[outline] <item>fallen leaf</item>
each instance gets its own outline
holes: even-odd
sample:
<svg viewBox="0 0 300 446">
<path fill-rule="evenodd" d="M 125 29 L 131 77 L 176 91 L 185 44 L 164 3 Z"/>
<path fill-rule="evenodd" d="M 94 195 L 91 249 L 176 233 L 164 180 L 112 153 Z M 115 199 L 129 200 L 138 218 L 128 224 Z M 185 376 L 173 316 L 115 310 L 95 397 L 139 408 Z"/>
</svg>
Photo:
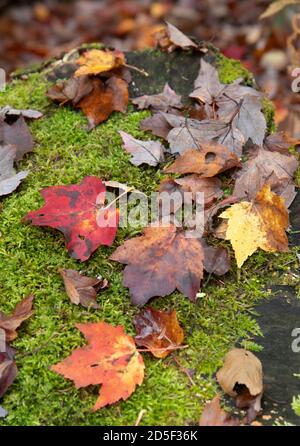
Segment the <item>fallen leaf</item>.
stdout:
<svg viewBox="0 0 300 446">
<path fill-rule="evenodd" d="M 144 163 L 153 166 L 155 166 L 164 160 L 164 146 L 158 141 L 144 141 L 133 138 L 132 136 L 122 131 L 118 131 L 123 141 L 123 146 L 126 151 L 132 155 L 130 162 L 135 165 L 138 166 Z"/>
<path fill-rule="evenodd" d="M 15 160 L 17 161 L 21 160 L 25 154 L 32 151 L 33 147 L 33 139 L 23 116 L 21 115 L 15 119 L 14 119 L 12 123 L 7 123 L 3 117 L 0 117 L 0 144 L 5 145 L 12 145 L 16 147 Z"/>
<path fill-rule="evenodd" d="M 141 121 L 140 126 L 142 130 L 150 131 L 156 136 L 163 137 L 161 138 L 167 139 L 168 134 L 172 128 L 169 124 L 167 120 L 165 118 L 162 113 L 155 113 L 154 115 Z"/>
<path fill-rule="evenodd" d="M 123 191 L 124 193 L 128 193 L 132 192 L 146 196 L 146 194 L 145 194 L 139 190 L 135 189 L 131 186 L 129 186 L 126 184 L 115 181 L 103 181 L 104 185 L 108 188 L 118 189 Z"/>
<path fill-rule="evenodd" d="M 296 170 L 298 166 L 298 161 L 293 155 L 286 155 L 276 152 L 271 152 L 262 148 L 259 148 L 255 157 L 252 157 L 244 164 L 242 169 L 238 175 L 233 192 L 233 195 L 239 198 L 246 198 L 250 200 L 254 199 L 257 193 L 264 185 L 267 182 L 274 193 L 281 196 L 285 199 L 286 206 L 289 207 L 296 195 L 293 179 Z"/>
<path fill-rule="evenodd" d="M 17 367 L 14 360 L 15 350 L 11 348 L 7 343 L 5 352 L 0 352 L 0 399 L 4 395 L 15 379 L 17 374 Z"/>
<path fill-rule="evenodd" d="M 228 225 L 226 233 L 226 239 L 230 240 L 235 253 L 238 267 L 240 268 L 248 257 L 252 254 L 259 248 L 269 252 L 281 251 L 285 253 L 288 249 L 288 240 L 286 235 L 286 231 L 289 225 L 289 220 L 288 213 L 282 198 L 271 192 L 269 185 L 265 185 L 257 194 L 255 200 L 252 202 L 243 201 L 233 205 L 221 214 L 220 217 L 228 220 Z"/>
<path fill-rule="evenodd" d="M 75 107 L 78 103 L 78 102 L 93 91 L 94 85 L 92 78 L 88 76 L 81 76 L 76 78 L 72 77 L 66 81 L 61 81 L 56 84 L 50 88 L 47 92 L 47 96 L 54 101 L 64 104 L 71 102 Z"/>
<path fill-rule="evenodd" d="M 81 56 L 77 59 L 76 63 L 80 65 L 80 68 L 77 69 L 75 73 L 75 77 L 86 75 L 96 75 L 100 73 L 107 72 L 119 67 L 125 64 L 125 58 L 124 54 L 120 51 L 116 50 L 112 51 L 107 49 L 103 50 L 95 49 L 87 51 Z"/>
<path fill-rule="evenodd" d="M 181 48 L 182 49 L 187 50 L 191 48 L 198 48 L 198 46 L 189 38 L 184 34 L 177 28 L 169 22 L 166 22 L 167 27 L 163 30 L 157 33 L 157 39 L 159 44 L 163 49 L 167 49 L 170 52 L 177 48 Z"/>
<path fill-rule="evenodd" d="M 196 198 L 196 194 L 202 192 L 204 195 L 204 204 L 206 208 L 212 205 L 213 202 L 222 197 L 223 193 L 221 186 L 221 180 L 217 178 L 202 178 L 200 175 L 195 174 L 189 175 L 179 179 L 174 180 L 176 184 L 180 185 L 184 192 L 192 192 L 194 202 Z"/>
<path fill-rule="evenodd" d="M 136 386 L 142 384 L 144 376 L 144 365 L 143 358 L 137 350 L 133 338 L 124 333 L 124 329 L 121 325 L 116 327 L 104 322 L 95 323 L 75 324 L 89 343 L 85 346 L 74 350 L 71 355 L 61 362 L 51 367 L 51 370 L 69 379 L 73 380 L 76 388 L 87 387 L 85 386 L 102 384 L 97 401 L 93 408 L 93 412 L 109 404 L 113 404 L 121 399 L 126 400 L 135 390 Z"/>
<path fill-rule="evenodd" d="M 36 110 L 26 109 L 16 109 L 8 105 L 4 106 L 6 107 L 0 108 L 0 116 L 4 117 L 8 116 L 13 117 L 17 117 L 21 115 L 25 118 L 30 119 L 38 119 L 42 117 L 43 115 L 44 114 Z"/>
<path fill-rule="evenodd" d="M 52 186 L 42 190 L 41 194 L 45 200 L 45 205 L 38 210 L 29 212 L 24 218 L 24 221 L 30 221 L 33 226 L 47 226 L 58 229 L 64 234 L 66 241 L 66 246 L 71 257 L 83 261 L 87 260 L 96 249 L 101 245 L 109 246 L 113 243 L 117 230 L 119 215 L 119 211 L 111 207 L 104 207 L 106 188 L 100 179 L 94 176 L 87 176 L 82 180 L 80 184 L 64 186 Z"/>
<path fill-rule="evenodd" d="M 214 66 L 202 59 L 200 61 L 200 69 L 197 77 L 194 82 L 194 88 L 193 92 L 189 95 L 190 97 L 211 105 L 215 101 L 217 101 L 217 99 L 223 90 L 224 86 L 219 80 L 218 72 Z"/>
<path fill-rule="evenodd" d="M 224 146 L 217 144 L 212 144 L 208 143 L 206 144 L 202 144 L 200 150 L 187 150 L 168 167 L 163 170 L 167 173 L 178 173 L 180 174 L 195 173 L 204 177 L 212 177 L 223 171 L 239 166 L 240 162 L 238 157 Z"/>
<path fill-rule="evenodd" d="M 264 148 L 272 152 L 279 152 L 283 154 L 288 155 L 289 154 L 289 150 L 291 146 L 298 145 L 299 141 L 294 139 L 294 138 L 289 137 L 286 133 L 282 132 L 276 132 L 278 133 L 273 133 L 267 136 L 264 142 Z"/>
<path fill-rule="evenodd" d="M 276 14 L 281 11 L 281 10 L 287 6 L 291 5 L 295 5 L 300 3 L 299 0 L 276 0 L 270 4 L 267 8 L 265 12 L 260 15 L 259 19 L 264 19 L 270 17 L 275 14 Z"/>
<path fill-rule="evenodd" d="M 114 76 L 103 82 L 97 78 L 93 79 L 93 88 L 92 92 L 84 97 L 78 102 L 76 107 L 81 109 L 88 119 L 89 125 L 89 129 L 92 129 L 109 117 L 112 112 L 116 111 L 124 113 L 126 112 L 129 99 L 128 88 L 128 84 L 123 80 Z"/>
<path fill-rule="evenodd" d="M 175 226 L 171 225 L 162 227 L 147 227 L 144 231 L 144 235 L 125 241 L 110 257 L 110 259 L 127 265 L 125 268 L 123 278 L 123 285 L 130 289 L 132 303 L 141 306 L 145 304 L 151 297 L 158 296 L 167 296 L 177 289 L 194 302 L 203 277 L 203 261 L 204 257 L 201 243 L 198 239 L 186 237 L 184 231 L 177 230 Z"/>
<path fill-rule="evenodd" d="M 208 246 L 202 239 L 202 244 L 204 252 L 204 270 L 210 274 L 215 274 L 221 276 L 225 274 L 230 270 L 231 266 L 230 256 L 228 251 L 226 248 L 220 247 Z"/>
<path fill-rule="evenodd" d="M 14 162 L 16 155 L 16 147 L 11 145 L 1 146 L 0 144 L 0 196 L 6 195 L 10 193 L 16 189 L 19 185 L 23 179 L 27 177 L 28 173 L 27 171 L 23 171 L 16 173 L 13 167 Z"/>
<path fill-rule="evenodd" d="M 161 111 L 166 112 L 174 108 L 182 108 L 183 106 L 181 102 L 181 96 L 177 95 L 175 91 L 166 83 L 162 92 L 158 94 L 152 95 L 146 95 L 142 96 L 132 99 L 132 103 L 138 106 L 138 109 L 145 109 L 150 108 L 154 111 Z"/>
<path fill-rule="evenodd" d="M 98 291 L 107 287 L 108 285 L 108 280 L 101 278 L 93 278 L 85 276 L 75 270 L 69 269 L 60 269 L 59 271 L 64 281 L 66 291 L 72 303 L 77 305 L 81 304 L 83 306 L 87 308 L 92 308 L 96 309 L 100 308 L 96 301 Z"/>
<path fill-rule="evenodd" d="M 135 317 L 133 322 L 136 330 L 137 335 L 135 337 L 135 341 L 138 346 L 143 346 L 150 350 L 153 355 L 158 358 L 164 358 L 184 342 L 184 333 L 178 322 L 177 318 L 176 311 L 163 311 L 157 310 L 151 307 L 149 307 L 144 309 Z"/>
<path fill-rule="evenodd" d="M 25 298 L 17 304 L 14 310 L 11 315 L 6 315 L 2 312 L 0 312 L 0 329 L 3 329 L 5 332 L 5 341 L 9 342 L 13 340 L 17 337 L 17 328 L 27 319 L 33 314 L 32 305 L 34 297 L 33 295 L 29 295 L 29 296 Z"/>
<path fill-rule="evenodd" d="M 243 422 L 249 424 L 254 420 L 261 409 L 260 405 L 263 389 L 263 373 L 261 361 L 252 353 L 244 349 L 238 349 L 236 348 L 231 350 L 226 354 L 223 367 L 217 372 L 217 380 L 224 392 L 231 396 L 236 398 L 236 405 L 238 408 L 247 409 L 247 415 Z"/>
<path fill-rule="evenodd" d="M 204 408 L 199 422 L 199 426 L 235 426 L 240 425 L 240 420 L 229 413 L 224 411 L 221 407 L 220 402 L 220 396 L 216 395 L 211 402 L 207 403 Z"/>
</svg>

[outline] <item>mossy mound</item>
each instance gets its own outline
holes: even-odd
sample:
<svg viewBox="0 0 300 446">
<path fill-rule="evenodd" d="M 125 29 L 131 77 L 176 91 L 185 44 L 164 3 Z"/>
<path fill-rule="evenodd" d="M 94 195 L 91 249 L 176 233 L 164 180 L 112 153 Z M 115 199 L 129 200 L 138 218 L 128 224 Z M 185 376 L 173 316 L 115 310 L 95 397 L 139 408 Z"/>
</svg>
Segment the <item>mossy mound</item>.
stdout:
<svg viewBox="0 0 300 446">
<path fill-rule="evenodd" d="M 110 253 L 126 238 L 139 234 L 140 228 L 120 229 L 113 248 L 100 247 L 88 262 L 82 264 L 69 258 L 62 234 L 47 228 L 33 227 L 20 222 L 25 214 L 43 204 L 38 190 L 51 185 L 78 183 L 85 175 L 96 175 L 102 178 L 126 183 L 148 194 L 156 189 L 162 175 L 162 171 L 148 167 L 137 168 L 128 162 L 129 157 L 122 148 L 118 130 L 123 130 L 138 138 L 151 140 L 151 135 L 138 129 L 140 121 L 150 114 L 146 111 L 138 112 L 130 105 L 127 114 L 114 113 L 109 120 L 90 132 L 86 132 L 86 117 L 69 107 L 59 107 L 48 100 L 44 94 L 51 83 L 48 79 L 49 72 L 43 71 L 27 74 L 27 80 L 15 79 L 9 84 L 5 92 L 0 94 L 0 106 L 8 104 L 16 108 L 33 108 L 44 112 L 44 118 L 29 124 L 35 140 L 35 151 L 24 158 L 19 167 L 31 172 L 16 192 L 1 200 L 0 235 L 0 310 L 10 312 L 18 301 L 30 293 L 36 294 L 34 315 L 24 323 L 14 344 L 17 350 L 18 377 L 1 402 L 9 414 L 0 424 L 7 425 L 133 425 L 141 408 L 147 410 L 141 423 L 147 425 L 184 425 L 197 423 L 205 401 L 214 396 L 217 388 L 213 374 L 220 365 L 225 352 L 239 340 L 247 347 L 253 347 L 250 337 L 260 331 L 251 314 L 254 303 L 266 295 L 262 286 L 279 266 L 295 258 L 288 254 L 279 256 L 259 252 L 252 256 L 243 270 L 241 280 L 237 281 L 235 268 L 221 280 L 211 277 L 207 282 L 196 306 L 179 293 L 151 301 L 156 308 L 175 308 L 186 333 L 186 342 L 190 348 L 176 353 L 181 365 L 194 371 L 194 386 L 171 359 L 158 360 L 145 353 L 146 373 L 144 382 L 128 400 L 92 413 L 91 408 L 95 402 L 98 386 L 76 390 L 73 384 L 49 370 L 50 366 L 66 357 L 75 348 L 85 343 L 74 324 L 80 322 L 104 321 L 125 326 L 128 333 L 133 334 L 132 318 L 138 309 L 130 304 L 128 290 L 122 286 L 122 266 L 107 260 Z M 70 304 L 61 279 L 58 268 L 73 268 L 92 276 L 101 274 L 109 280 L 111 286 L 99 296 L 100 310 L 89 310 Z M 199 56 L 181 55 L 176 63 L 176 56 L 150 52 L 128 57 L 130 63 L 137 64 L 137 59 L 146 61 L 152 59 L 152 73 L 166 73 L 172 87 L 180 93 L 187 95 L 199 66 Z M 222 64 L 222 58 L 216 58 L 222 80 L 230 81 L 244 73 L 247 83 L 251 78 L 239 64 L 226 61 L 227 73 Z M 167 79 L 161 75 L 158 83 L 140 78 L 135 76 L 135 88 L 139 88 L 139 94 L 159 92 Z"/>
</svg>

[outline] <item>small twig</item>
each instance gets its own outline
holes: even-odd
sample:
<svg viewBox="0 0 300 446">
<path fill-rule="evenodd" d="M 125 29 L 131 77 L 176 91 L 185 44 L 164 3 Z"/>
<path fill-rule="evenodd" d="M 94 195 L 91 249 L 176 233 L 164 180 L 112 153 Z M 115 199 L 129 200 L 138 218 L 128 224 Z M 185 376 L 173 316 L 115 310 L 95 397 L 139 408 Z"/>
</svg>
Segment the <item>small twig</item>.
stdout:
<svg viewBox="0 0 300 446">
<path fill-rule="evenodd" d="M 145 70 L 141 69 L 138 68 L 129 64 L 124 64 L 124 66 L 130 69 L 134 70 L 147 77 L 149 77 L 149 72 L 148 74 Z"/>
<path fill-rule="evenodd" d="M 144 409 L 142 409 L 139 413 L 134 425 L 135 427 L 139 426 L 140 423 L 143 417 L 147 411 Z"/>
<path fill-rule="evenodd" d="M 132 187 L 131 187 L 121 194 L 115 199 L 106 206 L 102 208 L 99 208 L 100 211 L 104 211 L 108 209 L 112 204 L 116 203 L 119 199 L 133 190 L 135 189 Z"/>
<path fill-rule="evenodd" d="M 185 349 L 189 347 L 188 345 L 184 345 L 182 346 L 172 346 L 161 348 L 156 348 L 146 349 L 148 348 L 142 349 L 137 349 L 137 351 L 142 352 L 146 352 L 163 351 L 176 350 L 181 349 Z"/>
</svg>

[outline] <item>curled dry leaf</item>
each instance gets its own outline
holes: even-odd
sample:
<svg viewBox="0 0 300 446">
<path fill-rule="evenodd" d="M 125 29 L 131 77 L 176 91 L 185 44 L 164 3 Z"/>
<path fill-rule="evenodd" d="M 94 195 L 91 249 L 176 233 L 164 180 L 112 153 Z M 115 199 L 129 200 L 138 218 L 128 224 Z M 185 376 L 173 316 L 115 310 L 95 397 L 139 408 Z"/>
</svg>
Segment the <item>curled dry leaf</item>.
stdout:
<svg viewBox="0 0 300 446">
<path fill-rule="evenodd" d="M 170 52 L 177 48 L 181 48 L 182 49 L 187 50 L 191 48 L 198 48 L 198 46 L 189 38 L 184 34 L 177 28 L 169 22 L 166 22 L 167 27 L 163 30 L 157 33 L 157 37 L 158 43 L 162 49 L 168 50 Z"/>
<path fill-rule="evenodd" d="M 183 106 L 181 102 L 181 96 L 177 95 L 175 91 L 166 83 L 162 92 L 158 94 L 152 95 L 146 95 L 142 96 L 132 99 L 132 103 L 136 105 L 139 109 L 143 109 L 150 108 L 154 111 L 161 111 L 166 112 L 173 108 L 182 108 Z"/>
<path fill-rule="evenodd" d="M 14 310 L 10 315 L 6 315 L 2 312 L 0 312 L 0 329 L 4 330 L 5 334 L 5 341 L 9 342 L 13 340 L 17 337 L 17 329 L 22 323 L 24 321 L 30 317 L 33 313 L 32 305 L 34 297 L 34 295 L 30 295 L 25 298 L 17 304 Z"/>
<path fill-rule="evenodd" d="M 135 341 L 137 345 L 145 347 L 150 350 L 153 355 L 158 358 L 164 358 L 184 342 L 184 333 L 177 319 L 176 311 L 163 311 L 157 310 L 151 307 L 142 310 L 134 319 L 134 324 L 136 331 Z"/>
<path fill-rule="evenodd" d="M 13 167 L 14 161 L 16 157 L 16 147 L 11 145 L 1 146 L 0 144 L 0 196 L 9 194 L 17 188 L 23 179 L 27 177 L 28 173 L 27 171 L 23 171 L 16 173 Z"/>
<path fill-rule="evenodd" d="M 220 217 L 228 220 L 228 226 L 226 232 L 226 239 L 230 240 L 235 253 L 238 267 L 240 268 L 248 257 L 252 254 L 259 248 L 269 252 L 281 251 L 285 253 L 288 249 L 288 241 L 286 231 L 289 225 L 289 216 L 283 199 L 277 195 L 271 192 L 269 185 L 265 185 L 257 194 L 254 201 L 250 203 L 245 201 L 235 204 L 222 213 Z"/>
<path fill-rule="evenodd" d="M 88 76 L 81 76 L 77 78 L 72 78 L 66 81 L 61 81 L 56 84 L 50 88 L 47 92 L 47 96 L 51 99 L 63 105 L 64 104 L 71 102 L 73 106 L 76 106 L 80 100 L 91 93 L 94 88 L 94 84 L 92 79 Z"/>
<path fill-rule="evenodd" d="M 208 143 L 206 144 L 202 144 L 200 150 L 188 150 L 175 160 L 172 165 L 163 170 L 167 173 L 178 173 L 180 174 L 195 173 L 204 177 L 212 177 L 223 171 L 240 166 L 240 162 L 238 157 L 224 146 L 217 144 L 212 144 Z"/>
<path fill-rule="evenodd" d="M 90 307 L 98 310 L 99 306 L 96 301 L 98 291 L 107 287 L 108 285 L 108 280 L 101 278 L 93 278 L 85 276 L 74 270 L 70 269 L 60 269 L 59 271 L 64 281 L 66 291 L 72 303 L 78 305 L 80 304 L 88 309 Z"/>
<path fill-rule="evenodd" d="M 298 0 L 275 0 L 275 1 L 271 3 L 263 14 L 261 14 L 259 18 L 262 19 L 264 19 L 273 16 L 273 15 L 278 13 L 287 6 L 292 5 L 300 4 L 300 1 Z"/>
<path fill-rule="evenodd" d="M 162 137 L 166 140 L 170 131 L 172 127 L 168 122 L 162 113 L 155 113 L 154 115 L 141 121 L 140 126 L 142 130 L 150 131 L 156 136 Z"/>
<path fill-rule="evenodd" d="M 8 105 L 4 106 L 6 107 L 0 108 L 0 116 L 4 117 L 8 116 L 13 117 L 19 117 L 21 114 L 24 118 L 29 119 L 38 119 L 42 117 L 43 115 L 42 113 L 36 110 L 28 109 L 16 109 Z"/>
<path fill-rule="evenodd" d="M 135 165 L 138 166 L 144 163 L 152 166 L 156 166 L 160 162 L 164 161 L 164 146 L 158 141 L 144 141 L 133 138 L 132 136 L 122 131 L 118 131 L 123 141 L 123 146 L 126 151 L 132 155 L 130 162 Z"/>
<path fill-rule="evenodd" d="M 116 327 L 104 322 L 97 323 L 77 324 L 76 326 L 84 336 L 88 343 L 86 346 L 74 350 L 71 355 L 59 363 L 51 367 L 54 372 L 58 373 L 67 378 L 72 380 L 77 388 L 85 387 L 91 385 L 102 384 L 97 402 L 92 409 L 95 411 L 109 404 L 113 404 L 121 399 L 126 400 L 135 390 L 136 386 L 142 384 L 144 376 L 144 365 L 143 358 L 137 350 L 133 338 L 124 333 L 124 329 L 121 325 Z"/>
<path fill-rule="evenodd" d="M 110 257 L 110 259 L 127 265 L 125 268 L 123 278 L 123 285 L 129 288 L 132 302 L 137 305 L 142 306 L 152 297 L 157 296 L 167 296 L 177 289 L 194 302 L 203 276 L 203 261 L 204 257 L 203 250 L 201 243 L 198 239 L 186 237 L 185 232 L 181 230 L 177 230 L 173 224 L 172 226 L 148 227 L 144 230 L 144 235 L 125 241 Z"/>
<path fill-rule="evenodd" d="M 199 426 L 235 426 L 240 425 L 240 420 L 222 409 L 220 403 L 220 396 L 216 395 L 211 402 L 207 403 L 204 408 L 199 422 Z"/>
<path fill-rule="evenodd" d="M 223 367 L 217 372 L 217 379 L 224 392 L 231 396 L 236 398 L 236 404 L 238 408 L 248 409 L 246 417 L 244 420 L 245 423 L 250 423 L 255 419 L 257 414 L 261 409 L 260 404 L 263 391 L 263 374 L 262 365 L 259 359 L 252 353 L 244 349 L 239 349 L 235 348 L 228 352 L 225 358 Z"/>
<path fill-rule="evenodd" d="M 119 211 L 112 207 L 104 207 L 106 188 L 99 178 L 92 176 L 87 176 L 82 180 L 80 184 L 64 186 L 52 186 L 42 190 L 41 194 L 45 200 L 45 205 L 38 210 L 29 212 L 23 219 L 25 221 L 30 221 L 33 226 L 47 226 L 58 229 L 64 234 L 67 248 L 71 257 L 82 261 L 87 260 L 96 249 L 101 245 L 110 246 L 113 242 L 116 235 L 119 217 Z"/>
<path fill-rule="evenodd" d="M 121 66 L 125 64 L 125 56 L 121 51 L 104 49 L 105 50 L 94 49 L 87 51 L 76 61 L 80 66 L 75 73 L 75 77 L 86 75 L 96 75 L 101 73 L 110 71 Z"/>
</svg>

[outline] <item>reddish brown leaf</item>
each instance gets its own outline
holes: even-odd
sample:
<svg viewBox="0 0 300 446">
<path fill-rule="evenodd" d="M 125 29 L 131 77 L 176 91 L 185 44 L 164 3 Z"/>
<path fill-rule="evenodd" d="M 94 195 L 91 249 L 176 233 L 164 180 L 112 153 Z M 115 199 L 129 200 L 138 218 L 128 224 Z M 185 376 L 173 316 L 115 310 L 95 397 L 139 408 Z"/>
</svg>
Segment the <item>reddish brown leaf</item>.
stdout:
<svg viewBox="0 0 300 446">
<path fill-rule="evenodd" d="M 5 394 L 7 390 L 11 385 L 16 377 L 17 373 L 17 367 L 14 360 L 15 350 L 11 348 L 7 343 L 4 352 L 0 352 L 0 398 Z"/>
<path fill-rule="evenodd" d="M 99 178 L 91 176 L 86 176 L 79 185 L 57 186 L 52 186 L 42 190 L 41 194 L 45 200 L 45 205 L 38 210 L 29 212 L 25 217 L 23 221 L 30 221 L 32 225 L 39 226 L 47 226 L 58 229 L 64 234 L 66 241 L 66 246 L 71 257 L 82 260 L 87 260 L 94 251 L 101 245 L 109 246 L 113 243 L 117 230 L 119 215 L 118 211 L 112 207 L 104 207 L 106 188 Z"/>
<path fill-rule="evenodd" d="M 202 144 L 201 150 L 189 150 L 175 160 L 172 165 L 165 169 L 165 173 L 180 173 L 178 174 L 196 173 L 204 177 L 212 177 L 221 172 L 240 165 L 240 162 L 237 156 L 231 152 L 224 146 L 217 144 Z"/>
<path fill-rule="evenodd" d="M 154 135 L 167 139 L 168 134 L 172 128 L 171 126 L 166 119 L 163 114 L 159 113 L 157 113 L 152 116 L 141 121 L 140 126 L 142 130 L 146 130 L 151 131 Z"/>
<path fill-rule="evenodd" d="M 184 192 L 192 192 L 194 201 L 196 196 L 197 192 L 202 192 L 204 195 L 204 203 L 206 208 L 212 205 L 213 202 L 222 197 L 223 193 L 221 186 L 221 181 L 217 178 L 201 178 L 198 174 L 194 174 L 178 179 L 174 180 L 176 184 L 180 185 Z"/>
<path fill-rule="evenodd" d="M 221 407 L 220 402 L 220 396 L 216 395 L 212 401 L 206 404 L 203 411 L 199 422 L 199 426 L 235 426 L 240 425 L 240 420 L 229 413 L 224 411 Z"/>
<path fill-rule="evenodd" d="M 137 335 L 135 337 L 135 341 L 137 345 L 147 347 L 155 357 L 164 358 L 175 349 L 182 344 L 184 337 L 184 333 L 178 322 L 177 318 L 176 311 L 160 311 L 150 307 L 148 307 L 140 312 L 134 319 L 134 323 Z"/>
<path fill-rule="evenodd" d="M 143 358 L 137 350 L 133 338 L 125 334 L 123 326 L 113 326 L 104 322 L 97 323 L 77 324 L 76 326 L 82 333 L 88 342 L 86 346 L 74 350 L 72 354 L 61 362 L 51 367 L 51 369 L 69 379 L 73 380 L 76 388 L 87 387 L 85 386 L 102 384 L 97 401 L 93 409 L 94 411 L 109 404 L 113 404 L 121 399 L 126 400 L 135 390 L 136 386 L 142 384 L 144 376 L 144 365 Z"/>
<path fill-rule="evenodd" d="M 93 80 L 88 76 L 82 76 L 78 77 L 72 78 L 66 81 L 61 81 L 56 84 L 50 88 L 47 92 L 47 96 L 54 101 L 64 104 L 71 102 L 74 106 L 82 99 L 86 96 L 91 93 L 94 87 Z"/>
<path fill-rule="evenodd" d="M 59 271 L 64 281 L 66 291 L 71 301 L 72 302 L 77 305 L 80 304 L 88 309 L 90 307 L 98 310 L 99 306 L 96 301 L 98 291 L 107 287 L 108 283 L 106 279 L 99 278 L 93 278 L 85 276 L 74 270 L 68 269 L 60 269 Z"/>
<path fill-rule="evenodd" d="M 3 329 L 5 332 L 5 339 L 7 343 L 13 340 L 17 337 L 17 329 L 21 324 L 33 314 L 32 305 L 34 297 L 33 295 L 29 295 L 29 296 L 25 298 L 17 304 L 14 310 L 11 315 L 6 315 L 2 312 L 0 312 L 0 329 Z"/>
<path fill-rule="evenodd" d="M 166 22 L 167 26 L 164 30 L 157 32 L 157 38 L 158 42 L 161 48 L 168 50 L 170 52 L 177 48 L 185 49 L 187 50 L 191 48 L 199 48 L 193 41 L 180 31 L 180 30 L 170 23 Z"/>
<path fill-rule="evenodd" d="M 123 284 L 130 289 L 131 298 L 133 303 L 142 306 L 152 297 L 157 296 L 166 296 L 172 293 L 176 288 L 194 302 L 203 276 L 203 251 L 201 243 L 197 238 L 187 238 L 183 230 L 177 230 L 175 226 L 171 225 L 164 227 L 149 227 L 145 229 L 143 236 L 138 237 L 128 240 L 111 255 L 110 259 L 126 264 L 124 272 Z"/>
<path fill-rule="evenodd" d="M 219 276 L 226 274 L 230 270 L 231 264 L 229 253 L 226 248 L 210 246 L 203 241 L 202 240 L 202 244 L 204 252 L 204 270 L 211 274 L 215 274 Z"/>
</svg>

